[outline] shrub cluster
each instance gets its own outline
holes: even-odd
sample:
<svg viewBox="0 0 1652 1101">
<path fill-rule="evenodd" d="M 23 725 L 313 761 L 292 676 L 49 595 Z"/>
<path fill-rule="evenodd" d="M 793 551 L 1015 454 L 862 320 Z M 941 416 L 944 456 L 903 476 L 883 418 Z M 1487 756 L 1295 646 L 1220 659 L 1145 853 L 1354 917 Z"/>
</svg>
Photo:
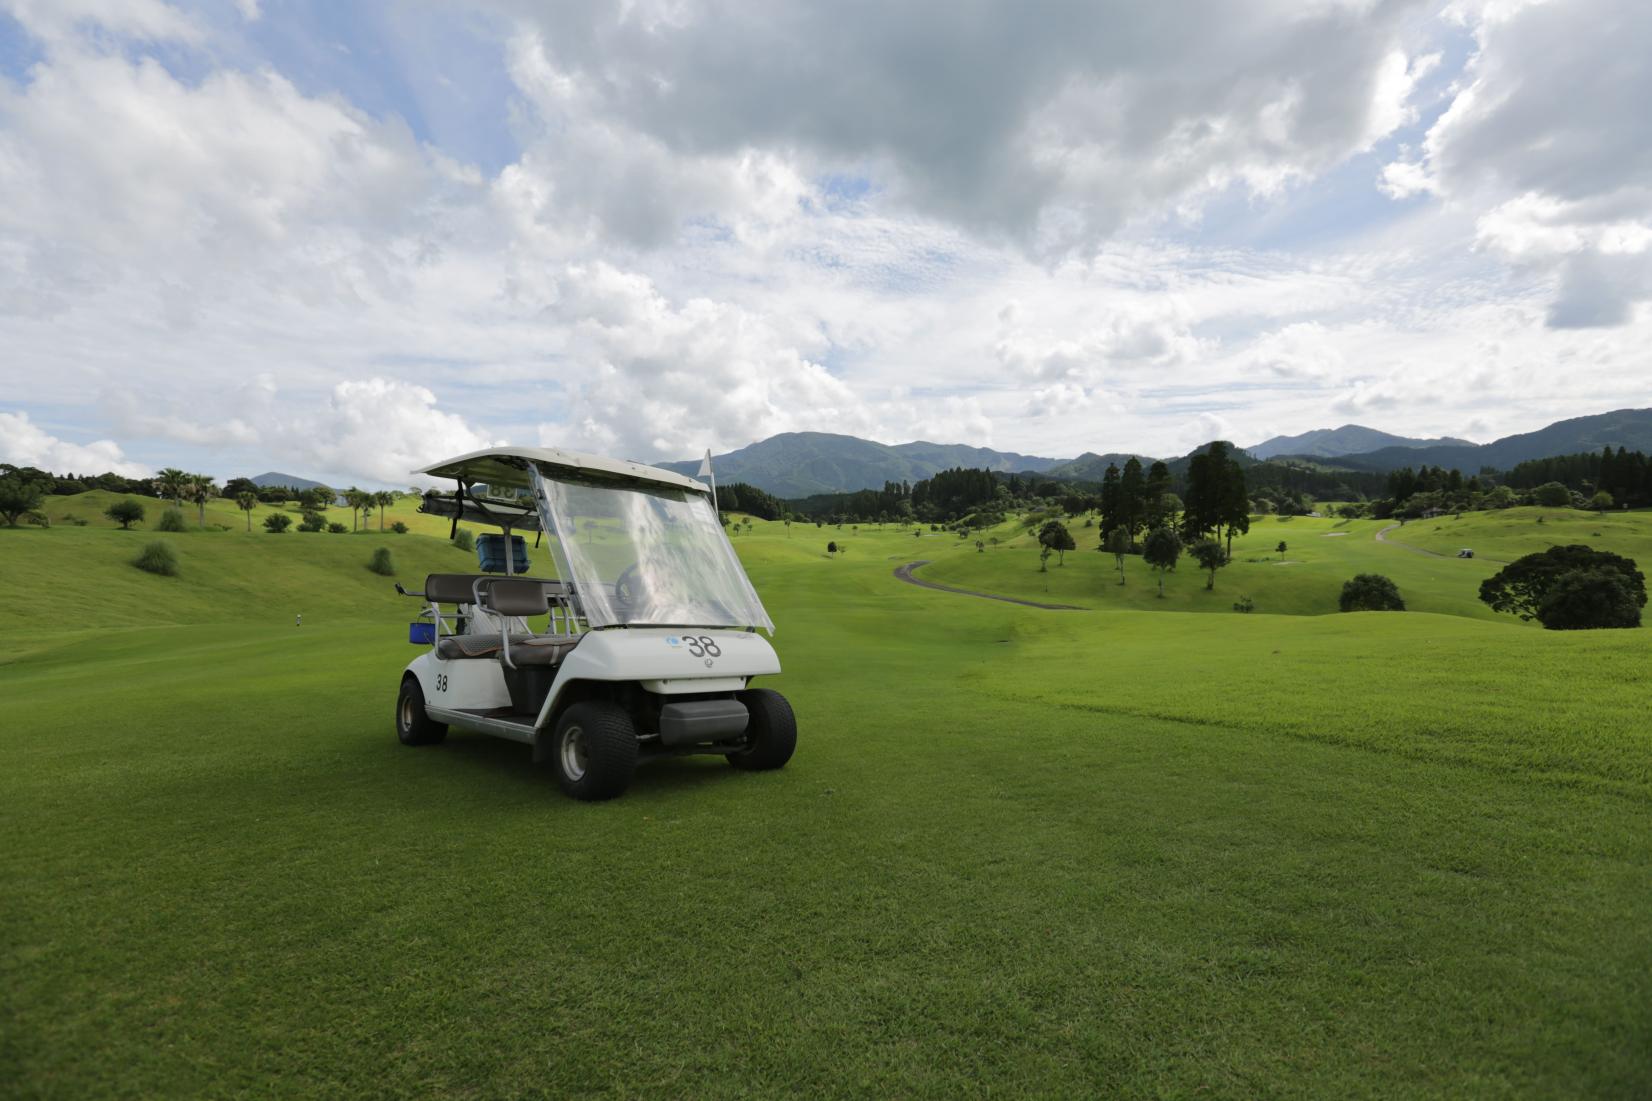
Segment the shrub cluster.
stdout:
<svg viewBox="0 0 1652 1101">
<path fill-rule="evenodd" d="M 177 558 L 169 543 L 157 540 L 146 544 L 140 553 L 132 560 L 132 564 L 141 570 L 162 576 L 175 576 L 177 572 Z"/>
<path fill-rule="evenodd" d="M 183 532 L 187 529 L 183 514 L 178 508 L 169 508 L 164 510 L 156 524 L 156 530 L 164 532 Z"/>
<path fill-rule="evenodd" d="M 367 567 L 371 572 L 383 576 L 395 576 L 395 571 L 392 555 L 388 548 L 380 547 L 375 550 Z"/>
<path fill-rule="evenodd" d="M 1395 583 L 1385 576 L 1373 574 L 1359 574 L 1344 584 L 1339 601 L 1340 610 L 1344 612 L 1367 611 L 1405 611 L 1405 603 Z"/>
</svg>

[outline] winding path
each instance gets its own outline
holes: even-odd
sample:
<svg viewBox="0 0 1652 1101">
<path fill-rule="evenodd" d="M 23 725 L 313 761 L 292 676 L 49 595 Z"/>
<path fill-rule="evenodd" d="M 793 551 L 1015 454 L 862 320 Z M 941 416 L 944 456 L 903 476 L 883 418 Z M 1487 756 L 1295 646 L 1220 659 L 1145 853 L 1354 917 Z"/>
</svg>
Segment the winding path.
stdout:
<svg viewBox="0 0 1652 1101">
<path fill-rule="evenodd" d="M 1456 559 L 1456 555 L 1446 554 L 1429 550 L 1405 542 L 1387 540 L 1386 534 L 1404 526 L 1396 523 L 1387 526 L 1377 531 L 1374 536 L 1375 540 L 1386 545 L 1401 547 L 1415 553 L 1438 558 Z M 1507 561 L 1488 557 L 1476 555 L 1477 560 L 1500 565 L 1507 565 Z"/>
<path fill-rule="evenodd" d="M 1391 541 L 1386 538 L 1387 532 L 1400 529 L 1403 525 L 1395 523 L 1378 530 L 1375 534 L 1375 541 L 1390 545 L 1402 547 L 1413 552 L 1428 556 L 1440 558 L 1451 557 L 1441 553 L 1425 549 L 1414 545 L 1396 541 Z"/>
<path fill-rule="evenodd" d="M 999 601 L 1030 607 L 1048 610 L 1089 610 L 1079 606 L 1049 603 L 1043 603 L 996 594 L 974 591 L 925 580 L 913 576 L 912 571 L 918 567 L 929 564 L 930 560 L 917 560 L 895 568 L 894 573 L 895 578 L 910 584 L 935 590 Z"/>
</svg>

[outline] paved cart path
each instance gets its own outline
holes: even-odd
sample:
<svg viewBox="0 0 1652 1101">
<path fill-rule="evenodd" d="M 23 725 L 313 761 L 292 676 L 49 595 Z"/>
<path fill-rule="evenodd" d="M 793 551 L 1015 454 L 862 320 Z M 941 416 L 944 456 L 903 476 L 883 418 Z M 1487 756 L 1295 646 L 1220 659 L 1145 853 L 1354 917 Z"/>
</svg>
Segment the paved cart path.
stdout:
<svg viewBox="0 0 1652 1101">
<path fill-rule="evenodd" d="M 918 586 L 936 590 L 994 600 L 1025 606 L 1049 610 L 1089 610 L 1078 606 L 1037 602 L 996 594 L 975 591 L 933 582 L 915 577 L 912 572 L 915 568 L 928 564 L 932 560 L 917 560 L 895 568 L 894 575 L 897 579 Z"/>
<path fill-rule="evenodd" d="M 1375 541 L 1402 547 L 1413 552 L 1433 557 L 1441 558 L 1449 556 L 1400 541 L 1391 541 L 1386 538 L 1388 532 L 1397 530 L 1403 526 L 1395 522 L 1375 532 Z"/>
<path fill-rule="evenodd" d="M 1440 553 L 1400 541 L 1392 541 L 1386 538 L 1387 532 L 1398 530 L 1404 525 L 1395 523 L 1387 526 L 1377 531 L 1374 537 L 1376 541 L 1392 546 L 1398 546 L 1419 554 L 1439 558 L 1449 558 L 1454 559 L 1458 556 Z M 1506 561 L 1483 556 L 1477 556 L 1480 560 L 1506 566 Z"/>
</svg>

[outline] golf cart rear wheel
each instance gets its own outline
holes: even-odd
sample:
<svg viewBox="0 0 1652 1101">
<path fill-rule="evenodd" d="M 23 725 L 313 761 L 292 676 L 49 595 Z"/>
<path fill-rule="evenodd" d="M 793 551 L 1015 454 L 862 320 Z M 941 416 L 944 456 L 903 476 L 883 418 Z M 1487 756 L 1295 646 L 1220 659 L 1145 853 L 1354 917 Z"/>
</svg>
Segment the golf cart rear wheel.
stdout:
<svg viewBox="0 0 1652 1101">
<path fill-rule="evenodd" d="M 560 717 L 554 730 L 552 759 L 559 785 L 566 794 L 585 801 L 607 800 L 622 794 L 631 782 L 638 756 L 638 741 L 632 719 L 622 707 L 602 701 L 588 701 L 571 705 Z"/>
<path fill-rule="evenodd" d="M 749 718 L 746 732 L 748 741 L 745 749 L 727 755 L 728 762 L 736 768 L 744 770 L 773 770 L 784 766 L 792 756 L 796 746 L 796 724 L 794 714 L 787 700 L 780 693 L 766 689 L 754 689 L 739 693 L 737 697 L 747 707 Z"/>
<path fill-rule="evenodd" d="M 410 675 L 403 679 L 396 706 L 396 726 L 399 740 L 404 745 L 414 746 L 438 744 L 444 740 L 448 732 L 448 727 L 429 718 L 426 712 L 422 690 L 416 678 Z"/>
</svg>

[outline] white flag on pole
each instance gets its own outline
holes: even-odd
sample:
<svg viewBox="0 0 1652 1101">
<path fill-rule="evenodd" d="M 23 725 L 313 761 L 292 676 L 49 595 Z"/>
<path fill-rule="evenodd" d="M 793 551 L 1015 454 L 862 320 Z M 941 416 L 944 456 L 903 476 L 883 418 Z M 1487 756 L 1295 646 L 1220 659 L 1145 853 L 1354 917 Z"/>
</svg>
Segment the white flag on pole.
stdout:
<svg viewBox="0 0 1652 1101">
<path fill-rule="evenodd" d="M 712 474 L 711 457 L 711 450 L 708 448 L 699 469 L 698 474 L 699 477 L 708 477 Z"/>
</svg>

